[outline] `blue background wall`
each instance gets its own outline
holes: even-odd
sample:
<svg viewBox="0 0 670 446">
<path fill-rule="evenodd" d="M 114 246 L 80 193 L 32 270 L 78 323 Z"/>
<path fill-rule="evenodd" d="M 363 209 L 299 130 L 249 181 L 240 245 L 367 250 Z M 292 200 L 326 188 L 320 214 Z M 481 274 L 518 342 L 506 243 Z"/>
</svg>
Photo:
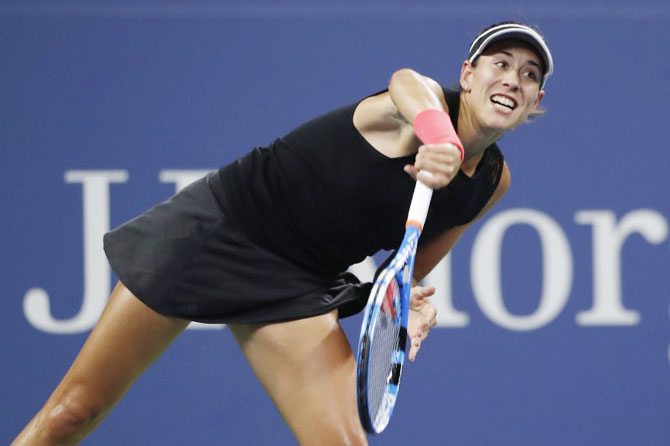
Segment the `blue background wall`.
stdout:
<svg viewBox="0 0 670 446">
<path fill-rule="evenodd" d="M 670 156 L 665 145 L 669 83 L 670 6 L 665 2 L 551 1 L 454 2 L 450 1 L 172 1 L 0 2 L 0 233 L 2 237 L 0 316 L 0 443 L 7 444 L 41 405 L 67 369 L 88 334 L 86 327 L 63 335 L 30 320 L 24 307 L 28 291 L 39 286 L 49 295 L 51 319 L 65 322 L 79 314 L 85 293 L 85 260 L 101 255 L 93 242 L 85 255 L 82 188 L 71 171 L 122 171 L 109 189 L 109 219 L 94 211 L 99 224 L 117 225 L 173 194 L 176 185 L 158 178 L 166 170 L 213 169 L 286 132 L 306 119 L 384 88 L 393 70 L 409 66 L 449 86 L 455 83 L 470 41 L 481 27 L 508 18 L 539 24 L 553 51 L 557 70 L 547 85 L 547 116 L 504 137 L 500 144 L 512 169 L 513 187 L 499 206 L 464 237 L 451 256 L 451 267 L 438 270 L 432 280 L 448 283 L 437 297 L 468 316 L 465 326 L 442 319 L 415 363 L 406 369 L 399 406 L 388 431 L 373 443 L 384 446 L 409 441 L 419 444 L 610 445 L 664 445 L 670 442 L 669 288 L 667 168 Z M 186 331 L 140 380 L 95 433 L 83 444 L 295 444 L 226 329 Z M 472 282 L 493 250 L 483 239 L 504 216 L 514 221 L 503 235 L 498 280 L 480 290 Z M 637 314 L 630 322 L 579 323 L 578 313 L 591 309 L 596 295 Z M 557 304 L 554 314 L 529 329 L 510 328 L 493 312 L 498 289 L 508 319 L 522 320 L 539 314 L 541 301 Z M 520 221 L 523 208 L 555 225 L 543 240 L 538 224 Z M 89 285 L 107 287 L 105 267 L 92 272 Z M 359 317 L 344 322 L 355 339 Z M 485 246 L 478 261 L 473 254 L 478 239 Z M 597 243 L 595 232 L 610 238 Z"/>
</svg>

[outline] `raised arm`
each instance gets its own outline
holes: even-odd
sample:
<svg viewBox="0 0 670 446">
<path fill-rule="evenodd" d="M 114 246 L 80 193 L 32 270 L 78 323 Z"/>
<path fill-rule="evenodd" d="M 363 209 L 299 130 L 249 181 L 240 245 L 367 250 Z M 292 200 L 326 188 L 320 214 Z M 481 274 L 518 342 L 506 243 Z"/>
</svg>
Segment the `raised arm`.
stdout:
<svg viewBox="0 0 670 446">
<path fill-rule="evenodd" d="M 392 75 L 389 85 L 389 91 L 390 97 L 398 112 L 403 118 L 408 125 L 412 126 L 417 115 L 422 111 L 428 109 L 434 109 L 447 111 L 448 109 L 442 90 L 438 83 L 431 79 L 420 74 L 413 70 L 405 68 L 397 71 Z"/>
<path fill-rule="evenodd" d="M 446 110 L 447 106 L 442 90 L 438 83 L 409 69 L 400 69 L 393 74 L 390 81 L 388 90 L 378 95 L 367 98 L 360 103 L 354 112 L 353 123 L 356 128 L 367 141 L 381 153 L 391 158 L 406 156 L 417 152 L 421 142 L 414 136 L 413 119 L 421 110 L 428 108 L 436 108 Z"/>
<path fill-rule="evenodd" d="M 447 105 L 442 89 L 437 82 L 410 69 L 400 69 L 392 75 L 387 92 L 368 98 L 361 102 L 354 113 L 354 125 L 365 139 L 382 154 L 394 158 L 417 154 L 415 164 L 406 166 L 406 172 L 416 180 L 420 169 L 434 174 L 429 178 L 424 175 L 420 178 L 422 182 L 433 188 L 439 188 L 447 185 L 460 168 L 461 160 L 460 150 L 450 144 L 437 144 L 423 145 L 414 133 L 414 122 L 417 115 L 425 110 L 438 110 L 447 111 Z"/>
</svg>

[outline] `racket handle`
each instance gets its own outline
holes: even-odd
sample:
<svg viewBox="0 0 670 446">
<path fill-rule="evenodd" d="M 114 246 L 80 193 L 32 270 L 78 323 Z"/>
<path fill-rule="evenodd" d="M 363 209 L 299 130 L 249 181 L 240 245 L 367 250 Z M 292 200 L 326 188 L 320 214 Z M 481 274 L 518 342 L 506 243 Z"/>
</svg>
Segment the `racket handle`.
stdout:
<svg viewBox="0 0 670 446">
<path fill-rule="evenodd" d="M 418 227 L 421 232 L 427 216 L 427 214 L 433 192 L 434 190 L 417 179 L 414 191 L 408 214 L 406 226 L 414 225 Z M 430 174 L 430 172 L 422 171 L 426 174 Z"/>
</svg>

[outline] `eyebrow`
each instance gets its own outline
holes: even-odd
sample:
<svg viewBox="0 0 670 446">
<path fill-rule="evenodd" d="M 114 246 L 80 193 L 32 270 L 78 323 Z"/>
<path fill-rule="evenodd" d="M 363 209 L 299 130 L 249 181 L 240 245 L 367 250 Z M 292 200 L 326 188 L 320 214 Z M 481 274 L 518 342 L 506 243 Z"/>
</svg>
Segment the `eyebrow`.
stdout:
<svg viewBox="0 0 670 446">
<path fill-rule="evenodd" d="M 529 58 L 528 63 L 536 67 L 541 71 L 541 68 L 539 64 L 533 60 Z M 510 57 L 511 58 L 513 58 L 513 56 L 510 52 L 503 50 L 498 50 L 498 52 L 502 53 Z"/>
</svg>

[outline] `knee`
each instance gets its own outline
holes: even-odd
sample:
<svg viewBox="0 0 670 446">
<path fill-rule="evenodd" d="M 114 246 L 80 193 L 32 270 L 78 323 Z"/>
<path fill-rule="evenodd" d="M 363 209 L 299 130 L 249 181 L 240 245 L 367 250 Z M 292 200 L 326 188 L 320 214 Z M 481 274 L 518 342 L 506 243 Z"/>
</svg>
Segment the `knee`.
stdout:
<svg viewBox="0 0 670 446">
<path fill-rule="evenodd" d="M 64 444 L 76 443 L 82 439 L 95 425 L 99 419 L 102 411 L 94 405 L 82 398 L 75 395 L 68 395 L 53 406 L 44 414 L 46 431 L 51 439 Z"/>
<path fill-rule="evenodd" d="M 342 438 L 343 442 L 339 444 L 351 446 L 368 446 L 367 436 L 361 431 L 357 431 L 353 432 L 346 433 L 348 434 Z"/>
<path fill-rule="evenodd" d="M 368 446 L 368 442 L 366 436 L 361 434 L 353 433 L 348 433 L 341 435 L 337 435 L 327 439 L 323 436 L 319 438 L 318 442 L 312 444 L 322 446 L 326 445 L 349 446 Z"/>
<path fill-rule="evenodd" d="M 367 436 L 361 427 L 355 428 L 348 428 L 344 426 L 331 426 L 313 426 L 309 432 L 302 432 L 303 435 L 297 435 L 299 441 L 302 446 L 368 446 Z"/>
</svg>

